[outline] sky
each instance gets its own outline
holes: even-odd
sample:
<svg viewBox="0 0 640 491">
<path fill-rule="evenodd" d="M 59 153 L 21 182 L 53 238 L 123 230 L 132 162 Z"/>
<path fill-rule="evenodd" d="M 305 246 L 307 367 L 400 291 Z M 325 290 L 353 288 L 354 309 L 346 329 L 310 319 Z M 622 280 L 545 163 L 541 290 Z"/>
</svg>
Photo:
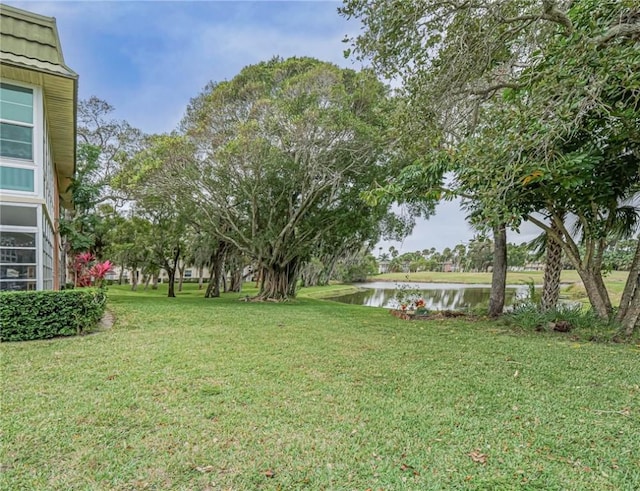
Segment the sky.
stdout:
<svg viewBox="0 0 640 491">
<path fill-rule="evenodd" d="M 361 27 L 358 21 L 345 19 L 336 12 L 341 2 L 323 1 L 103 1 L 72 2 L 64 1 L 2 1 L 6 4 L 56 18 L 66 65 L 79 74 L 79 99 L 97 96 L 115 107 L 113 118 L 125 120 L 146 133 L 163 133 L 176 129 L 191 98 L 196 97 L 208 82 L 230 80 L 244 67 L 273 57 L 310 56 L 342 66 L 357 69 L 361 64 L 343 56 L 345 36 L 356 35 Z M 466 222 L 457 201 L 440 204 L 435 215 L 428 220 L 419 219 L 413 233 L 402 242 L 383 242 L 376 247 L 386 250 L 392 245 L 404 253 L 434 247 L 439 250 L 467 242 L 475 233 Z M 521 235 L 510 234 L 509 241 L 519 242 L 533 238 L 537 234 L 532 227 L 525 227 Z"/>
</svg>

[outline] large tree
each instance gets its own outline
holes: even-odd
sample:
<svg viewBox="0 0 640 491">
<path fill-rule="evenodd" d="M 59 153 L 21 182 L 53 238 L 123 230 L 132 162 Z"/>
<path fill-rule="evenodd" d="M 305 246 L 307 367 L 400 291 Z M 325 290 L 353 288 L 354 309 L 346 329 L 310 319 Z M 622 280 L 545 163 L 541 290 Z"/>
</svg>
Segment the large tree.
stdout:
<svg viewBox="0 0 640 491">
<path fill-rule="evenodd" d="M 384 130 L 389 102 L 386 89 L 370 71 L 357 72 L 309 58 L 292 58 L 287 60 L 275 59 L 244 68 L 232 81 L 211 84 L 190 103 L 182 128 L 196 147 L 194 159 L 166 167 L 167 183 L 182 190 L 179 202 L 188 201 L 197 205 L 197 215 L 219 241 L 230 244 L 256 262 L 262 279 L 258 298 L 282 300 L 294 295 L 300 269 L 325 243 L 337 248 L 359 234 L 364 242 L 379 236 L 371 232 L 388 212 L 389 205 L 380 203 L 370 208 L 361 197 L 361 192 L 390 175 L 390 167 L 385 160 Z"/>
</svg>

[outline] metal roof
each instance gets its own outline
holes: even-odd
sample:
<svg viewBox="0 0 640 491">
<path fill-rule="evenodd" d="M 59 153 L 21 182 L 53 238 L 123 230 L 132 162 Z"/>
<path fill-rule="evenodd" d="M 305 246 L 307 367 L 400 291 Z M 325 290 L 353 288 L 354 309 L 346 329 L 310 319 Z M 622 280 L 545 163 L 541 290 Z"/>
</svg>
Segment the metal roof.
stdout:
<svg viewBox="0 0 640 491">
<path fill-rule="evenodd" d="M 60 191 L 66 202 L 71 197 L 63 195 L 75 170 L 77 87 L 78 75 L 65 64 L 57 29 L 55 18 L 40 15 L 5 5 L 0 4 L 0 74 L 2 78 L 24 82 L 42 87 L 54 162 L 57 170 Z"/>
</svg>

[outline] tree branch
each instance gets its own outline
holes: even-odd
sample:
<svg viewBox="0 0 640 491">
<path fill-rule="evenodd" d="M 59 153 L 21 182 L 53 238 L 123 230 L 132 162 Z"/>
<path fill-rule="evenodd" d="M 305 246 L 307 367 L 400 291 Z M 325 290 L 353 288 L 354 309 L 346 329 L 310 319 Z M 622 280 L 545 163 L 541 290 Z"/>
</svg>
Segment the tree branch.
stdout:
<svg viewBox="0 0 640 491">
<path fill-rule="evenodd" d="M 592 41 L 596 46 L 601 47 L 608 42 L 613 39 L 619 37 L 632 37 L 636 35 L 640 35 L 640 23 L 633 24 L 619 24 L 614 26 L 610 28 L 603 34 L 592 39 Z"/>
</svg>

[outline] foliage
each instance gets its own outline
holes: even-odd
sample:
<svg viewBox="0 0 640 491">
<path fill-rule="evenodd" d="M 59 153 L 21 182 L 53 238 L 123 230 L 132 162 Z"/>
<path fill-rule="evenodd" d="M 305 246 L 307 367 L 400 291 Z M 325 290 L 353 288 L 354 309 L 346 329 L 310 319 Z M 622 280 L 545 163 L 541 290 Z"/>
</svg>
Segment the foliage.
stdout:
<svg viewBox="0 0 640 491">
<path fill-rule="evenodd" d="M 537 302 L 526 301 L 515 306 L 513 310 L 507 314 L 507 322 L 528 331 L 551 332 L 555 331 L 568 332 L 577 339 L 583 339 L 591 341 L 609 342 L 621 339 L 624 335 L 620 326 L 614 322 L 602 321 L 592 309 L 586 309 L 580 304 L 575 305 L 559 304 L 555 308 L 545 311 L 541 311 Z"/>
<path fill-rule="evenodd" d="M 425 306 L 425 302 L 423 296 L 423 292 L 407 283 L 396 284 L 394 299 L 397 304 L 397 309 L 407 312 L 414 313 L 418 315 L 424 315 L 429 313 L 428 309 Z"/>
<path fill-rule="evenodd" d="M 74 255 L 73 270 L 76 287 L 88 287 L 92 286 L 99 287 L 103 286 L 106 274 L 112 270 L 113 264 L 108 260 L 101 262 L 97 261 L 94 255 L 89 252 L 85 252 Z"/>
<path fill-rule="evenodd" d="M 102 289 L 71 289 L 73 290 L 14 292 L 0 293 L 0 338 L 3 342 L 8 341 L 22 341 L 83 334 L 94 328 L 104 313 L 106 302 L 106 292 Z"/>
<path fill-rule="evenodd" d="M 360 194 L 377 182 L 385 181 L 392 171 L 384 159 L 386 116 L 390 105 L 386 89 L 370 71 L 355 72 L 309 58 L 276 59 L 246 67 L 230 81 L 210 84 L 189 106 L 182 128 L 195 148 L 194 158 L 165 165 L 164 187 L 181 190 L 175 206 L 190 204 L 201 225 L 220 241 L 230 244 L 255 262 L 261 271 L 262 286 L 259 298 L 281 300 L 294 296 L 301 267 L 313 257 L 334 259 L 378 240 L 389 215 L 389 203 L 369 207 Z"/>
<path fill-rule="evenodd" d="M 610 235 L 630 235 L 638 228 L 638 209 L 626 202 L 639 192 L 637 175 L 640 169 L 639 96 L 640 59 L 637 48 L 640 26 L 637 3 L 632 0 L 603 1 L 520 0 L 464 2 L 384 2 L 373 7 L 361 0 L 347 0 L 341 11 L 345 16 L 361 18 L 365 28 L 352 42 L 359 58 L 370 57 L 379 72 L 403 81 L 402 93 L 410 102 L 405 130 L 415 139 L 433 142 L 430 152 L 395 183 L 389 187 L 389 193 L 415 192 L 415 175 L 425 184 L 420 192 L 462 195 L 473 222 L 487 227 L 505 223 L 516 229 L 526 218 L 550 234 L 582 276 L 593 307 L 603 320 L 611 317 L 611 304 L 601 278 L 603 250 Z M 633 267 L 618 317 L 630 332 L 640 321 L 640 291 L 637 287 L 638 269 Z M 568 212 L 577 218 L 578 232 L 569 230 L 563 219 Z M 453 171 L 455 178 L 448 190 L 441 189 L 445 171 Z M 561 232 L 553 231 L 551 221 Z M 582 255 L 578 243 L 585 245 Z"/>
</svg>

